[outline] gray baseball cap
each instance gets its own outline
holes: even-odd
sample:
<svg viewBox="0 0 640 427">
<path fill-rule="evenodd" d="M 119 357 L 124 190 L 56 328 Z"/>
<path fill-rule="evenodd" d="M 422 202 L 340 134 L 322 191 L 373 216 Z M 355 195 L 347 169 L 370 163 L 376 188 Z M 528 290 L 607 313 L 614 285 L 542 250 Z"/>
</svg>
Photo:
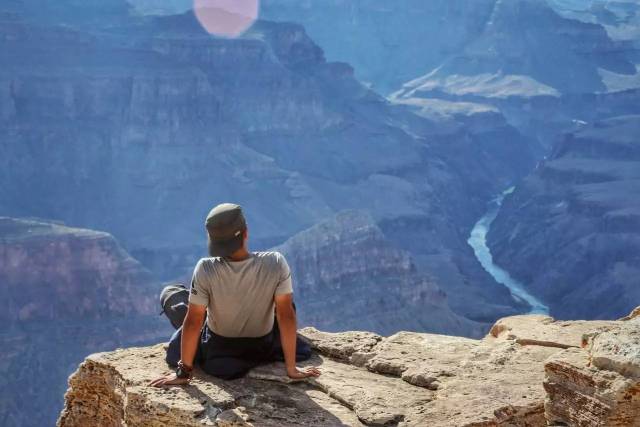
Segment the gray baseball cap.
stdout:
<svg viewBox="0 0 640 427">
<path fill-rule="evenodd" d="M 243 232 L 247 229 L 246 222 L 240 205 L 229 203 L 222 203 L 213 208 L 207 216 L 205 223 L 209 238 L 209 254 L 212 256 L 229 256 L 242 247 L 243 241 Z"/>
</svg>

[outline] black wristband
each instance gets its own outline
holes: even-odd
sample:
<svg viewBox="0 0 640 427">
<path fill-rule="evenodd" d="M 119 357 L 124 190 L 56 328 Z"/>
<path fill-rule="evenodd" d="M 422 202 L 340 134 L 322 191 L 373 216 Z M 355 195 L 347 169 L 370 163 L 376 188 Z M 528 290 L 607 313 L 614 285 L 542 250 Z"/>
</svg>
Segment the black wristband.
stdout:
<svg viewBox="0 0 640 427">
<path fill-rule="evenodd" d="M 192 374 L 193 368 L 190 368 L 185 365 L 182 361 L 178 361 L 178 366 L 176 370 L 176 377 L 182 379 L 186 378 L 187 379 L 191 379 L 193 375 Z"/>
</svg>

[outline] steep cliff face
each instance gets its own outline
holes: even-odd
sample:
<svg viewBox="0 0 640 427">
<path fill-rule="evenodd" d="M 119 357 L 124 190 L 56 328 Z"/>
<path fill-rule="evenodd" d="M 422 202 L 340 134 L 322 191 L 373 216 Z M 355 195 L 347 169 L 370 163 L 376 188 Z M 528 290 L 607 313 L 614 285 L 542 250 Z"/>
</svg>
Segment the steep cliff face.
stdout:
<svg viewBox="0 0 640 427">
<path fill-rule="evenodd" d="M 156 287 L 152 283 L 150 274 L 135 260 L 129 256 L 109 234 L 91 230 L 72 228 L 52 223 L 4 217 L 0 217 L 0 257 L 2 264 L 0 271 L 0 280 L 3 284 L 0 296 L 5 303 L 0 319 L 4 323 L 69 319 L 97 320 L 103 318 L 136 315 L 150 315 L 157 311 Z"/>
<path fill-rule="evenodd" d="M 51 425 L 62 402 L 58 394 L 64 390 L 64 382 L 79 361 L 88 354 L 98 351 L 111 350 L 120 346 L 148 344 L 168 336 L 170 332 L 167 324 L 157 316 L 157 302 L 158 286 L 153 284 L 150 273 L 127 254 L 109 234 L 91 230 L 72 228 L 42 221 L 0 217 L 0 296 L 4 302 L 0 319 L 5 326 L 0 337 L 0 344 L 4 350 L 0 355 L 0 371 L 5 392 L 0 403 L 0 424 L 7 426 L 28 426 Z"/>
<path fill-rule="evenodd" d="M 285 255 L 290 265 L 295 282 L 295 289 L 300 325 L 312 325 L 328 331 L 357 330 L 368 330 L 382 334 L 390 334 L 397 331 L 397 324 L 407 329 L 467 336 L 481 336 L 486 330 L 482 325 L 455 314 L 449 308 L 446 295 L 429 277 L 419 273 L 412 258 L 408 252 L 397 248 L 389 242 L 370 216 L 362 211 L 344 211 L 332 219 L 294 236 L 281 246 L 274 248 Z"/>
<path fill-rule="evenodd" d="M 296 181 L 291 172 L 268 156 L 247 146 L 241 133 L 247 130 L 281 132 L 315 131 L 344 121 L 325 106 L 316 80 L 287 67 L 325 68 L 328 77 L 339 80 L 345 70 L 325 66 L 321 51 L 310 43 L 299 26 L 263 26 L 262 30 L 240 41 L 212 40 L 190 15 L 132 28 L 135 21 L 101 36 L 60 27 L 40 27 L 15 21 L 2 26 L 5 34 L 3 50 L 10 66 L 3 69 L 2 109 L 8 143 L 2 145 L 5 162 L 2 180 L 13 185 L 3 186 L 2 210 L 17 214 L 40 214 L 112 231 L 133 250 L 160 249 L 170 240 L 178 253 L 183 248 L 190 249 L 203 240 L 200 222 L 214 200 L 232 199 L 237 192 L 249 211 L 268 202 L 283 209 L 304 202 L 308 215 L 286 225 L 274 218 L 260 217 L 253 219 L 254 238 L 277 239 L 304 223 L 310 224 L 329 209 L 317 195 L 298 192 L 297 197 L 288 197 Z M 196 190 L 202 195 L 184 201 L 185 195 Z M 144 221 L 131 213 L 147 211 Z M 26 187 L 33 197 L 23 201 Z M 102 196 L 93 197 L 96 185 Z M 264 181 L 263 189 L 255 188 Z"/>
<path fill-rule="evenodd" d="M 299 332 L 317 351 L 308 363 L 320 367 L 322 376 L 307 381 L 293 382 L 283 375 L 284 368 L 281 363 L 260 366 L 238 381 L 221 381 L 198 370 L 189 386 L 160 389 L 147 386 L 149 381 L 168 371 L 163 359 L 163 345 L 91 355 L 70 378 L 65 407 L 58 421 L 59 427 L 124 425 L 129 426 L 253 426 L 341 425 L 358 426 L 521 426 L 570 425 L 635 426 L 640 412 L 640 373 L 638 317 L 623 321 L 561 322 L 542 316 L 517 316 L 500 320 L 482 341 L 439 335 L 400 332 L 387 338 L 368 332 L 325 333 L 310 327 Z"/>
<path fill-rule="evenodd" d="M 550 306 L 553 314 L 561 318 L 613 318 L 621 316 L 640 301 L 640 290 L 637 286 L 640 263 L 640 205 L 637 197 L 640 179 L 640 116 L 624 116 L 597 123 L 565 138 L 555 149 L 552 155 L 518 186 L 512 196 L 507 199 L 489 234 L 489 244 L 499 264 L 506 266 Z"/>
</svg>

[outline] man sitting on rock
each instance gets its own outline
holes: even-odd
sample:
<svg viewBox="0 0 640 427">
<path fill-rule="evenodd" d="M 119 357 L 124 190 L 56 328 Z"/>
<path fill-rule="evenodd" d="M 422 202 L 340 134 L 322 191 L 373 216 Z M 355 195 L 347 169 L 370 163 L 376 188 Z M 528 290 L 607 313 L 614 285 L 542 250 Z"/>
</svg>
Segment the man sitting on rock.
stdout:
<svg viewBox="0 0 640 427">
<path fill-rule="evenodd" d="M 206 373 L 225 379 L 239 378 L 256 365 L 277 360 L 285 360 L 286 374 L 294 380 L 321 374 L 315 367 L 300 371 L 296 366 L 296 361 L 309 359 L 311 352 L 309 345 L 297 338 L 296 314 L 293 302 L 291 273 L 284 256 L 277 252 L 249 252 L 247 227 L 241 207 L 235 204 L 223 203 L 212 209 L 206 219 L 206 226 L 210 258 L 203 258 L 197 264 L 193 274 L 186 315 L 182 325 L 171 338 L 167 352 L 166 359 L 170 366 L 178 366 L 175 374 L 156 379 L 150 384 L 156 386 L 184 384 L 190 380 L 194 364 L 198 364 Z"/>
</svg>

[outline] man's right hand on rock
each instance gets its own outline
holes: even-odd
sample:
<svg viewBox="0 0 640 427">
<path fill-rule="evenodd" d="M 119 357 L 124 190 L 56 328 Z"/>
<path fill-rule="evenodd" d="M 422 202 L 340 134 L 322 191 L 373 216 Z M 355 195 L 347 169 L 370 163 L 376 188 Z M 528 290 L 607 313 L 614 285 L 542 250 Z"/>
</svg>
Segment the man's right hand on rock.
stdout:
<svg viewBox="0 0 640 427">
<path fill-rule="evenodd" d="M 287 374 L 289 378 L 294 379 L 303 379 L 309 377 L 318 377 L 321 373 L 318 368 L 313 367 L 309 367 L 301 370 L 296 367 L 291 369 L 287 369 Z"/>
</svg>

